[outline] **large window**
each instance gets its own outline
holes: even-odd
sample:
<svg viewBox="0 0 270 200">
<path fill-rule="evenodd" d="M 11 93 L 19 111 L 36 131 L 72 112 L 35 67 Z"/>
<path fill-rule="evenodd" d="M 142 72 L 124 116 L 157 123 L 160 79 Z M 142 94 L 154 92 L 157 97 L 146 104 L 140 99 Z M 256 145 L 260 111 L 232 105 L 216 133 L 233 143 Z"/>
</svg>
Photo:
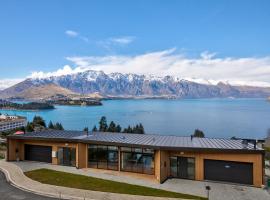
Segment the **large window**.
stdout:
<svg viewBox="0 0 270 200">
<path fill-rule="evenodd" d="M 88 145 L 88 167 L 93 168 L 105 169 L 118 170 L 118 147 L 113 146 L 95 145 Z"/>
<path fill-rule="evenodd" d="M 150 174 L 154 174 L 154 152 L 152 149 L 132 148 L 125 147 L 121 147 L 121 171 L 125 171 L 132 172 Z"/>
<path fill-rule="evenodd" d="M 195 179 L 195 159 L 190 157 L 170 157 L 170 173 L 171 177 L 176 177 L 186 179 Z"/>
</svg>

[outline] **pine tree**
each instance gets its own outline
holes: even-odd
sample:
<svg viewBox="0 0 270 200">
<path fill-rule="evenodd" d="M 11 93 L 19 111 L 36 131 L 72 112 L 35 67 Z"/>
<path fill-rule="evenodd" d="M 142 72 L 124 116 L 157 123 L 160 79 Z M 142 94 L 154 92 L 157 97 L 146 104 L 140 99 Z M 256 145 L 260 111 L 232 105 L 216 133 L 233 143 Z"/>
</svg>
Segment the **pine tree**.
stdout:
<svg viewBox="0 0 270 200">
<path fill-rule="evenodd" d="M 115 132 L 120 133 L 122 128 L 120 128 L 122 127 L 118 124 L 115 129 Z"/>
<path fill-rule="evenodd" d="M 51 120 L 48 125 L 49 130 L 50 129 L 54 129 L 54 126 Z"/>
<path fill-rule="evenodd" d="M 54 127 L 55 127 L 56 130 L 64 130 L 64 129 L 61 123 L 57 122 Z"/>
<path fill-rule="evenodd" d="M 139 133 L 141 134 L 145 134 L 145 131 L 143 126 L 140 122 L 139 127 Z"/>
<path fill-rule="evenodd" d="M 88 127 L 86 127 L 82 130 L 85 132 L 88 132 L 89 131 Z"/>
<path fill-rule="evenodd" d="M 116 132 L 116 124 L 112 121 L 111 121 L 109 126 L 107 130 L 109 132 Z"/>
<path fill-rule="evenodd" d="M 28 122 L 25 128 L 26 132 L 33 132 L 34 130 L 33 124 Z"/>
<path fill-rule="evenodd" d="M 45 121 L 42 117 L 38 116 L 34 116 L 33 121 L 33 125 L 36 126 L 34 125 L 39 125 L 45 127 L 46 127 L 46 125 Z"/>
<path fill-rule="evenodd" d="M 106 132 L 108 127 L 106 117 L 104 116 L 102 116 L 99 123 L 99 131 L 104 132 Z"/>
<path fill-rule="evenodd" d="M 96 125 L 92 128 L 92 132 L 97 132 L 97 128 Z"/>
</svg>

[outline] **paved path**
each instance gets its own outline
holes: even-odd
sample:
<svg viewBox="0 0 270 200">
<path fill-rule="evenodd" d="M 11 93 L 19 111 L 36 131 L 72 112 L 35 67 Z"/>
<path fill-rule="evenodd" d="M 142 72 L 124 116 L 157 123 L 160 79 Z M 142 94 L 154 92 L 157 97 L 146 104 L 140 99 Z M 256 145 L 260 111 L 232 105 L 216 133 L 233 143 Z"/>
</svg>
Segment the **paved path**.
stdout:
<svg viewBox="0 0 270 200">
<path fill-rule="evenodd" d="M 90 200 L 147 200 L 175 200 L 177 199 L 170 198 L 148 197 L 144 196 L 132 195 L 121 194 L 102 192 L 85 190 L 56 186 L 45 184 L 43 184 L 26 177 L 20 167 L 19 167 L 13 163 L 0 160 L 0 168 L 6 175 L 11 183 L 15 185 L 16 187 L 26 191 L 41 195 L 58 198 L 61 194 L 61 199 L 66 199 L 83 200 L 81 199 Z M 50 165 L 55 169 L 57 166 Z"/>
<path fill-rule="evenodd" d="M 87 169 L 77 169 L 73 167 L 69 167 L 33 162 L 26 161 L 24 162 L 14 162 L 14 164 L 18 165 L 23 171 L 27 171 L 36 169 L 45 168 L 68 172 L 78 174 L 100 178 L 123 182 L 161 189 L 177 192 L 195 195 L 200 196 L 206 196 L 205 186 L 209 185 L 212 188 L 210 194 L 210 200 L 256 200 L 270 200 L 270 196 L 268 192 L 260 188 L 245 186 L 229 184 L 211 182 L 201 181 L 196 181 L 180 179 L 168 179 L 164 184 L 159 184 L 151 179 L 140 176 L 134 176 L 134 173 L 128 173 L 111 171 L 107 170 Z"/>
<path fill-rule="evenodd" d="M 7 200 L 55 200 L 57 199 L 41 196 L 37 195 L 23 191 L 12 186 L 7 182 L 5 175 L 1 172 L 0 173 L 0 199 Z"/>
</svg>

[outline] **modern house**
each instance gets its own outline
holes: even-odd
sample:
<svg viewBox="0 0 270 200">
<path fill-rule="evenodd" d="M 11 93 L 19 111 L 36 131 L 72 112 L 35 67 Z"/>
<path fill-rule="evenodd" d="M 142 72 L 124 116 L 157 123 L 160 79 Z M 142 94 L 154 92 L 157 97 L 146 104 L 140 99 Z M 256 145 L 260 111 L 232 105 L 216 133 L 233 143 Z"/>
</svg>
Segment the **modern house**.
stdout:
<svg viewBox="0 0 270 200">
<path fill-rule="evenodd" d="M 27 122 L 26 118 L 19 116 L 2 115 L 0 115 L 0 132 L 16 129 L 17 128 L 26 126 Z"/>
<path fill-rule="evenodd" d="M 27 133 L 20 135 L 12 135 L 7 138 L 8 149 L 7 156 L 7 161 L 24 160 L 28 160 L 44 162 L 60 165 L 74 166 L 78 168 L 94 168 L 138 173 L 142 174 L 146 174 L 161 183 L 171 177 L 186 179 L 219 181 L 251 185 L 258 187 L 263 186 L 264 166 L 264 151 L 253 144 L 241 140 L 219 139 L 159 135 L 116 133 L 110 133 L 96 132 L 90 133 L 75 131 L 42 131 L 38 132 Z"/>
</svg>

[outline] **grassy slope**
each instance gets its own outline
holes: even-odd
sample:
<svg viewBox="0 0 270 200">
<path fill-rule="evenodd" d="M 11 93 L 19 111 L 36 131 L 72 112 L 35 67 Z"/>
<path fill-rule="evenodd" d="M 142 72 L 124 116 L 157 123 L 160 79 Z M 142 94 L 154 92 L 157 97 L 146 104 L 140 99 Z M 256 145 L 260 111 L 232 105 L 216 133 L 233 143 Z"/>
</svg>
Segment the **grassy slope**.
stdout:
<svg viewBox="0 0 270 200">
<path fill-rule="evenodd" d="M 25 173 L 25 175 L 34 180 L 38 181 L 42 183 L 60 186 L 90 190 L 106 192 L 126 194 L 139 195 L 147 196 L 168 197 L 174 198 L 197 199 L 207 199 L 205 198 L 190 195 L 172 192 L 135 185 L 118 182 L 91 177 L 80 175 L 63 172 L 56 171 L 47 169 L 39 169 L 31 171 Z"/>
</svg>

